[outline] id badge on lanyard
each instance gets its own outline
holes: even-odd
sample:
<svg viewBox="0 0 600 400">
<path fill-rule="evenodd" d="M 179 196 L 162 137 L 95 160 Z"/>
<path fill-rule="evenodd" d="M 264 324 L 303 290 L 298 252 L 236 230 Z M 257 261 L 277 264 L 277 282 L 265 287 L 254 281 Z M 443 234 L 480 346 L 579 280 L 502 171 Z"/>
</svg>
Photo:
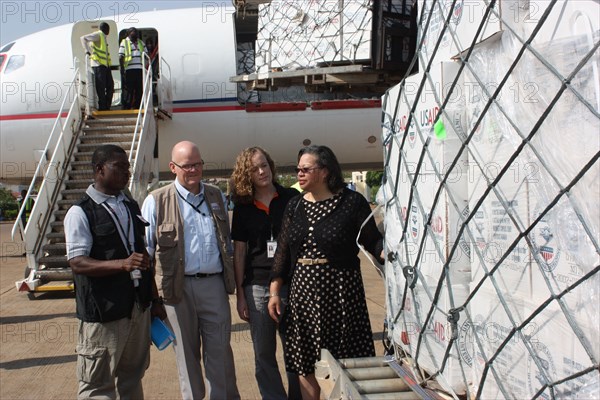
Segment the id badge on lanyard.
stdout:
<svg viewBox="0 0 600 400">
<path fill-rule="evenodd" d="M 273 240 L 273 236 L 271 234 L 271 239 L 267 241 L 267 257 L 269 258 L 273 258 L 275 254 L 277 246 L 277 241 Z"/>
</svg>

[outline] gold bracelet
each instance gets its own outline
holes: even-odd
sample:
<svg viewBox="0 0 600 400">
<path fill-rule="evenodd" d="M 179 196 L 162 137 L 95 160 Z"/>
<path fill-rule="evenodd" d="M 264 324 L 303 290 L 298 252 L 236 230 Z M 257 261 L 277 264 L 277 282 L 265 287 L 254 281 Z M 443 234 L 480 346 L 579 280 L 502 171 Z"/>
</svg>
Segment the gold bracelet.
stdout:
<svg viewBox="0 0 600 400">
<path fill-rule="evenodd" d="M 272 293 L 274 294 L 269 294 L 270 299 L 271 298 L 275 297 L 279 297 L 279 293 Z"/>
</svg>

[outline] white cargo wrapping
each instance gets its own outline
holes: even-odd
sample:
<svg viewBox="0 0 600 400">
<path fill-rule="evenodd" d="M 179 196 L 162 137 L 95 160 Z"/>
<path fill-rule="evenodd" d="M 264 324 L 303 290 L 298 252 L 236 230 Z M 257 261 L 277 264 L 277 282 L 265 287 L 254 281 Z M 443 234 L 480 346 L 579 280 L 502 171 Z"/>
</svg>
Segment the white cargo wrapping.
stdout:
<svg viewBox="0 0 600 400">
<path fill-rule="evenodd" d="M 256 42 L 256 64 L 257 72 L 266 72 L 276 69 L 296 69 L 316 66 L 320 63 L 330 63 L 336 61 L 349 61 L 353 62 L 371 59 L 371 37 L 372 23 L 371 0 L 337 1 L 281 0 L 259 5 L 258 36 Z"/>
<path fill-rule="evenodd" d="M 451 1 L 419 1 L 420 31 L 417 54 L 420 71 L 389 90 L 383 100 L 383 132 L 385 176 L 381 197 L 385 203 L 386 236 L 389 334 L 398 348 L 409 354 L 419 368 L 412 368 L 419 381 L 426 385 L 432 379 L 451 395 L 484 398 L 600 398 L 598 364 L 600 357 L 600 122 L 600 3 L 591 1 L 564 1 L 548 2 L 532 1 L 481 2 Z"/>
</svg>

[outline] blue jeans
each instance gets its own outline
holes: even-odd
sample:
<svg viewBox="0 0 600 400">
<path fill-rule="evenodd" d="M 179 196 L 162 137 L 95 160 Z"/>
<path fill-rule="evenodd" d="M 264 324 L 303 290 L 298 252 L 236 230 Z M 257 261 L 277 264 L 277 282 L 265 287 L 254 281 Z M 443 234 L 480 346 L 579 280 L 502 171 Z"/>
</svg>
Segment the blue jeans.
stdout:
<svg viewBox="0 0 600 400">
<path fill-rule="evenodd" d="M 255 375 L 261 395 L 263 399 L 287 399 L 286 394 L 279 371 L 276 355 L 277 342 L 276 335 L 278 330 L 277 325 L 270 316 L 268 312 L 269 292 L 269 286 L 255 285 L 246 285 L 244 289 L 245 298 L 248 305 L 252 339 L 255 357 Z M 290 399 L 301 398 L 297 374 L 287 374 L 289 383 Z M 284 308 L 287 304 L 287 285 L 279 291 Z M 285 346 L 285 338 L 280 334 L 281 341 Z"/>
</svg>

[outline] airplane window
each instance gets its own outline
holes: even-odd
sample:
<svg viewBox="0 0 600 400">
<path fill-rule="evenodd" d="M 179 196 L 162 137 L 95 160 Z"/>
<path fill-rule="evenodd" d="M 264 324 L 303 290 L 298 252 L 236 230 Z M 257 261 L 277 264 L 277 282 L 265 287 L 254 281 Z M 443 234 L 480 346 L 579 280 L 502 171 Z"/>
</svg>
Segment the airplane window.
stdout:
<svg viewBox="0 0 600 400">
<path fill-rule="evenodd" d="M 23 55 L 14 55 L 10 57 L 10 58 L 5 69 L 4 73 L 7 74 L 16 70 L 20 68 L 24 65 L 25 61 L 25 56 Z"/>
<path fill-rule="evenodd" d="M 0 52 L 8 52 L 13 46 L 16 42 L 12 42 L 5 45 L 5 46 L 0 49 Z"/>
</svg>

